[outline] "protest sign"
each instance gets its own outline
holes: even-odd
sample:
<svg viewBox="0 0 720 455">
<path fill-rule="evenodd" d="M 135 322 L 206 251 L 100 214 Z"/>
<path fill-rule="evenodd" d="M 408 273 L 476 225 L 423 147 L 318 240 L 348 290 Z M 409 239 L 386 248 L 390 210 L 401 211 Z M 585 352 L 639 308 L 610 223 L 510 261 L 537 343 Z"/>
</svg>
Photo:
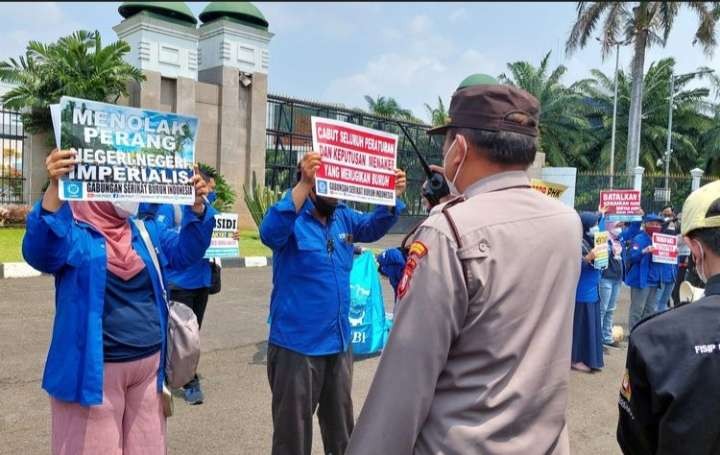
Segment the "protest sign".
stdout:
<svg viewBox="0 0 720 455">
<path fill-rule="evenodd" d="M 220 213 L 215 215 L 215 225 L 212 236 L 211 243 L 205 254 L 205 258 L 214 258 L 239 257 L 239 242 L 233 239 L 233 235 L 237 230 L 238 215 L 229 213 Z"/>
<path fill-rule="evenodd" d="M 641 198 L 640 191 L 634 190 L 605 190 L 600 192 L 600 207 L 607 208 L 606 217 L 606 221 L 622 222 L 635 221 L 641 221 L 643 217 L 637 213 L 641 208 Z"/>
<path fill-rule="evenodd" d="M 198 123 L 197 118 L 193 117 L 121 106 L 62 96 L 60 104 L 51 107 L 55 136 L 61 149 L 76 150 L 78 162 L 67 176 L 60 179 L 59 194 L 62 200 L 109 201 L 127 201 L 165 203 L 189 205 L 194 203 L 194 189 L 192 181 Z"/>
<path fill-rule="evenodd" d="M 608 267 L 609 259 L 609 247 L 608 243 L 609 239 L 609 233 L 606 231 L 599 232 L 595 232 L 594 236 L 595 250 L 596 254 L 594 262 L 594 267 L 597 269 L 604 269 Z"/>
<path fill-rule="evenodd" d="M 556 199 L 559 199 L 567 188 L 567 186 L 538 179 L 531 179 L 531 184 L 532 188 L 544 194 Z"/>
<path fill-rule="evenodd" d="M 391 206 L 395 206 L 395 173 L 397 154 L 398 136 L 387 132 L 374 130 L 343 122 L 317 117 L 311 117 L 312 127 L 313 149 L 322 155 L 322 163 L 316 175 L 316 191 L 317 195 L 338 199 Z"/>
<path fill-rule="evenodd" d="M 677 236 L 657 233 L 653 233 L 652 240 L 652 245 L 654 249 L 654 252 L 652 256 L 652 262 L 677 265 L 678 248 L 677 247 Z"/>
</svg>

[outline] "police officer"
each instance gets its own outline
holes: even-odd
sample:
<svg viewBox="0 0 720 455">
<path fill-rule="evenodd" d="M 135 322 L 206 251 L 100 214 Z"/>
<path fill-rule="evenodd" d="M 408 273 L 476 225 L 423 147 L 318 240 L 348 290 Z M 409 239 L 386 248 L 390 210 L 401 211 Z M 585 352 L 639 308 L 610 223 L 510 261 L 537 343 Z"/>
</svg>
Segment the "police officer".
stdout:
<svg viewBox="0 0 720 455">
<path fill-rule="evenodd" d="M 565 414 L 566 410 L 572 331 L 572 311 L 580 266 L 581 224 L 575 211 L 531 188 L 526 170 L 536 157 L 539 101 L 524 91 L 509 85 L 481 84 L 460 88 L 454 93 L 449 110 L 451 121 L 429 134 L 444 134 L 444 172 L 450 186 L 463 195 L 434 210 L 415 235 L 398 292 L 397 314 L 391 334 L 348 449 L 348 455 L 407 454 L 565 454 L 569 452 Z"/>
<path fill-rule="evenodd" d="M 621 385 L 617 436 L 622 452 L 629 455 L 642 454 L 673 455 L 678 454 L 707 455 L 720 453 L 720 426 L 716 423 L 720 412 L 720 389 L 717 385 L 717 379 L 720 375 L 720 347 L 718 335 L 720 331 L 720 181 L 703 186 L 690 195 L 684 204 L 681 230 L 696 262 L 699 275 L 706 282 L 705 297 L 694 303 L 679 306 L 641 321 L 631 333 L 626 363 L 627 369 Z"/>
<path fill-rule="evenodd" d="M 313 415 L 317 409 L 325 454 L 341 455 L 345 452 L 354 424 L 351 395 L 352 361 L 349 319 L 350 279 L 354 251 L 353 242 L 373 242 L 384 236 L 397 220 L 405 205 L 399 198 L 395 207 L 380 206 L 367 215 L 356 211 L 334 200 L 318 196 L 314 190 L 315 175 L 321 163 L 320 154 L 311 152 L 303 156 L 297 183 L 281 200 L 269 209 L 260 226 L 261 241 L 273 250 L 273 287 L 270 305 L 270 329 L 267 358 L 267 370 L 272 396 L 273 437 L 272 455 L 310 455 L 312 449 Z M 396 194 L 400 197 L 406 186 L 405 173 L 398 169 L 396 173 Z"/>
</svg>

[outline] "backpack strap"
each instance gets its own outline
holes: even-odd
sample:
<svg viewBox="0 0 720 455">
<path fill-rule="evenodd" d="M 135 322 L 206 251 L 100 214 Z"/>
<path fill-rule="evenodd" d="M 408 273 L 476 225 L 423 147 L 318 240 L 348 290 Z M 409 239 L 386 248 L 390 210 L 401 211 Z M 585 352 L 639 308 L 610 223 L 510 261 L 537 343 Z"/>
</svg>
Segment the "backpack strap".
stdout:
<svg viewBox="0 0 720 455">
<path fill-rule="evenodd" d="M 164 284 L 162 270 L 159 263 L 156 250 L 149 233 L 143 221 L 133 217 L 133 222 L 138 230 L 151 258 L 153 264 L 157 273 L 164 300 L 169 308 L 168 296 Z"/>
</svg>

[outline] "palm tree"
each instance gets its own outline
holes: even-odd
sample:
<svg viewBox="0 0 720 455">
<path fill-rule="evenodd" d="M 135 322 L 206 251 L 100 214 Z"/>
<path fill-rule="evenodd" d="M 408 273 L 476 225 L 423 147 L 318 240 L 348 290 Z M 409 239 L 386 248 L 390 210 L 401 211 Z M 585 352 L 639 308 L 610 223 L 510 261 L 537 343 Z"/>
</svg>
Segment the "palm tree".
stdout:
<svg viewBox="0 0 720 455">
<path fill-rule="evenodd" d="M 701 142 L 701 137 L 711 124 L 711 118 L 706 114 L 712 109 L 706 99 L 710 91 L 706 88 L 687 88 L 691 81 L 698 76 L 694 75 L 676 78 L 673 117 L 671 170 L 681 173 L 685 173 L 703 161 Z M 675 63 L 672 57 L 652 63 L 645 77 L 642 105 L 643 115 L 643 127 L 640 139 L 640 150 L 639 163 L 651 173 L 660 171 L 663 167 L 662 162 L 666 149 L 668 118 L 668 95 L 670 87 L 670 79 Z M 591 101 L 592 107 L 591 122 L 600 124 L 594 131 L 595 139 L 588 153 L 603 167 L 609 162 L 614 83 L 612 76 L 607 75 L 598 70 L 591 70 L 594 80 L 583 83 L 579 90 Z M 617 129 L 628 126 L 632 88 L 631 79 L 622 71 L 618 72 L 618 102 Z M 619 150 L 624 143 L 625 138 L 617 137 L 616 142 Z"/>
<path fill-rule="evenodd" d="M 668 37 L 681 6 L 685 5 L 698 15 L 698 26 L 693 42 L 701 44 L 706 53 L 710 55 L 716 44 L 715 33 L 717 2 L 675 2 L 671 1 L 645 2 L 597 1 L 599 2 L 577 2 L 577 17 L 566 44 L 566 50 L 568 54 L 585 46 L 604 15 L 601 34 L 603 59 L 608 55 L 617 42 L 623 41 L 632 42 L 634 49 L 632 64 L 632 77 L 626 163 L 627 170 L 634 167 L 639 159 L 641 132 L 643 89 L 643 74 L 646 49 L 653 45 L 665 46 Z"/>
<path fill-rule="evenodd" d="M 698 141 L 700 150 L 703 151 L 702 160 L 699 166 L 704 169 L 707 175 L 720 175 L 720 104 L 712 104 L 708 114 L 710 118 L 707 127 L 701 134 Z M 705 76 L 709 78 L 714 94 L 714 102 L 720 101 L 720 76 L 713 73 Z M 709 68 L 700 68 L 699 71 L 705 71 Z"/>
<path fill-rule="evenodd" d="M 28 42 L 25 56 L 0 63 L 0 79 L 17 85 L 2 97 L 2 101 L 8 108 L 17 110 L 29 108 L 30 112 L 23 115 L 24 126 L 31 132 L 51 130 L 52 126 L 49 111 L 49 105 L 58 103 L 61 96 L 70 96 L 92 100 L 116 103 L 120 96 L 128 96 L 127 85 L 132 81 L 139 83 L 146 79 L 141 71 L 124 61 L 123 57 L 131 50 L 129 44 L 123 41 L 118 41 L 103 47 L 99 32 L 78 31 L 69 36 L 61 38 L 55 43 L 45 44 L 35 41 Z"/>
<path fill-rule="evenodd" d="M 365 99 L 367 103 L 369 111 L 373 114 L 379 116 L 398 120 L 417 121 L 410 110 L 402 108 L 393 97 L 389 97 L 379 96 L 375 99 L 365 94 Z"/>
<path fill-rule="evenodd" d="M 549 72 L 549 58 L 552 53 L 548 52 L 537 67 L 528 62 L 520 61 L 507 64 L 509 74 L 501 74 L 498 78 L 500 82 L 520 87 L 536 97 L 540 103 L 540 146 L 550 164 L 556 166 L 563 166 L 574 164 L 584 167 L 590 167 L 590 162 L 584 153 L 590 133 L 588 120 L 585 115 L 587 107 L 576 89 L 583 81 L 574 84 L 570 87 L 563 86 L 560 81 L 567 69 L 562 65 Z"/>
<path fill-rule="evenodd" d="M 440 126 L 447 124 L 449 120 L 449 115 L 447 110 L 441 97 L 438 96 L 438 102 L 437 107 L 431 107 L 429 104 L 425 103 L 425 107 L 431 119 L 431 124 L 433 127 Z"/>
</svg>

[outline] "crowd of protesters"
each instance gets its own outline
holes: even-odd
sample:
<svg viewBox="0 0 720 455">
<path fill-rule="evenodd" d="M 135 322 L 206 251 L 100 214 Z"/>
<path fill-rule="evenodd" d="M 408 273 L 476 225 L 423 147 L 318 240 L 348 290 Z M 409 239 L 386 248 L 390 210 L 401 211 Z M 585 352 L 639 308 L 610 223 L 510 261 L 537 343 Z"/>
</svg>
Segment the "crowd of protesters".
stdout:
<svg viewBox="0 0 720 455">
<path fill-rule="evenodd" d="M 637 213 L 643 220 L 617 224 L 606 220 L 605 211 L 580 213 L 532 189 L 526 171 L 536 155 L 540 103 L 525 91 L 478 74 L 462 82 L 452 97 L 449 123 L 429 132 L 443 137 L 443 173 L 450 191 L 399 247 L 378 255 L 380 271 L 390 278 L 396 297 L 394 326 L 356 427 L 351 396 L 353 363 L 348 313 L 355 242 L 374 242 L 385 235 L 405 209 L 403 201 L 364 214 L 314 192 L 314 178 L 323 158 L 310 151 L 299 162 L 296 184 L 267 212 L 259 229 L 262 242 L 273 250 L 273 288 L 269 301 L 267 371 L 272 402 L 272 455 L 308 455 L 312 452 L 313 416 L 317 411 L 325 453 L 337 454 L 544 453 L 570 453 L 566 415 L 570 369 L 591 373 L 603 368 L 604 349 L 617 348 L 614 315 L 621 288 L 630 287 L 628 370 L 620 388 L 618 440 L 625 454 L 718 453 L 719 428 L 701 424 L 715 418 L 720 410 L 720 393 L 712 382 L 720 371 L 717 340 L 720 285 L 720 182 L 707 185 L 689 196 L 680 217 L 668 206 L 658 214 Z M 168 318 L 163 282 L 168 282 L 172 299 L 188 303 L 201 325 L 212 284 L 211 264 L 204 256 L 214 228 L 213 189 L 215 176 L 195 170 L 195 204 L 182 207 L 96 202 L 64 202 L 58 197 L 58 179 L 70 172 L 76 160 L 74 151 L 54 150 L 46 160 L 51 183 L 28 217 L 23 256 L 34 268 L 55 275 L 56 314 L 42 385 L 51 396 L 52 454 L 163 454 L 166 450 L 166 419 L 162 401 Z M 669 304 L 691 257 L 707 297 L 690 305 Z M 653 262 L 653 232 L 683 236 L 680 265 Z M 197 374 L 183 389 L 188 403 L 204 401 Z M 395 170 L 397 197 L 405 192 L 405 172 Z M 596 245 L 596 232 L 608 231 L 608 243 Z M 607 267 L 596 267 L 596 259 L 607 251 Z M 147 247 L 142 237 L 147 230 L 152 244 Z"/>
</svg>

